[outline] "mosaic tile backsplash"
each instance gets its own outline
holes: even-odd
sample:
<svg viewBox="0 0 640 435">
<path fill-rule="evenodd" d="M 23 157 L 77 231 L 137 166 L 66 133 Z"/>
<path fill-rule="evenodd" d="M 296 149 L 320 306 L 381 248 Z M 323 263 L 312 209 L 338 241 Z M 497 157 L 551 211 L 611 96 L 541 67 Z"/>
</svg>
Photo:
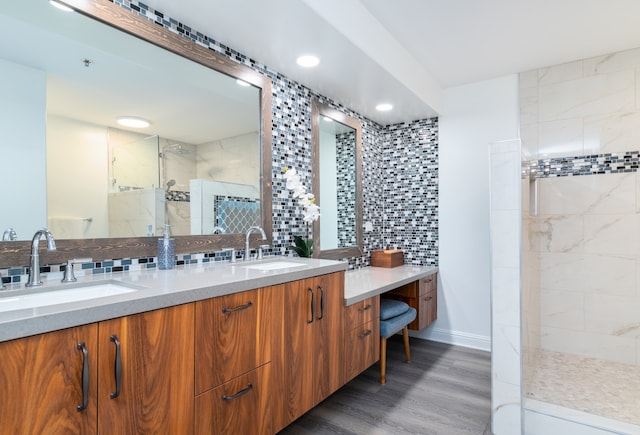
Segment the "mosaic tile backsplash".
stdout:
<svg viewBox="0 0 640 435">
<path fill-rule="evenodd" d="M 562 157 L 523 162 L 523 175 L 535 178 L 544 178 L 602 174 L 626 173 L 638 171 L 640 151 L 630 151 L 632 152 L 612 153 L 572 157 Z"/>
<path fill-rule="evenodd" d="M 305 229 L 299 209 L 284 185 L 281 172 L 285 166 L 298 169 L 304 184 L 311 187 L 311 99 L 315 97 L 324 103 L 360 121 L 363 128 L 363 221 L 370 230 L 363 232 L 363 256 L 348 259 L 350 269 L 369 265 L 370 251 L 387 246 L 397 246 L 405 249 L 407 261 L 414 264 L 437 265 L 438 216 L 437 212 L 438 148 L 437 118 L 384 127 L 322 96 L 182 23 L 150 8 L 142 2 L 125 0 L 112 0 L 115 4 L 139 14 L 173 31 L 270 77 L 273 85 L 272 114 L 273 190 L 272 208 L 273 222 L 272 246 L 267 254 L 288 255 L 295 235 L 303 233 Z M 155 257 L 148 258 L 112 260 L 92 263 L 92 273 L 105 273 L 128 270 L 132 267 L 155 267 Z M 221 254 L 213 253 L 178 256 L 177 263 L 218 260 Z M 1 270 L 4 281 L 18 281 L 27 272 L 25 267 Z M 43 273 L 59 272 L 63 265 L 51 265 L 43 268 Z M 177 192 L 172 200 L 182 199 Z"/>
</svg>

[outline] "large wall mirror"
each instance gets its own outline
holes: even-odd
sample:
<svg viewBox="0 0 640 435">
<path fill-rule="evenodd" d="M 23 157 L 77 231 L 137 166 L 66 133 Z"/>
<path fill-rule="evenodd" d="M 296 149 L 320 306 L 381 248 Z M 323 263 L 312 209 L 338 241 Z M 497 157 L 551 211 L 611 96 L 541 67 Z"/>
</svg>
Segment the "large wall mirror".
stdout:
<svg viewBox="0 0 640 435">
<path fill-rule="evenodd" d="M 48 226 L 58 241 L 58 253 L 46 253 L 46 262 L 64 261 L 72 255 L 102 258 L 155 255 L 155 238 L 161 234 L 164 224 L 171 224 L 179 252 L 211 251 L 223 247 L 243 247 L 244 233 L 250 225 L 261 225 L 271 238 L 271 79 L 105 0 L 65 0 L 76 12 L 62 12 L 43 0 L 4 2 L 0 9 L 0 123 L 3 133 L 3 169 L 0 174 L 5 199 L 0 221 L 0 232 L 13 228 L 18 240 L 29 241 L 37 229 Z M 28 257 L 28 243 L 2 242 L 0 266 L 23 264 Z M 149 127 L 139 128 L 117 124 L 117 118 L 127 116 L 149 120 Z"/>
<path fill-rule="evenodd" d="M 338 259 L 362 255 L 362 127 L 359 121 L 314 99 L 312 103 L 313 180 L 313 190 L 320 209 L 320 217 L 314 224 L 314 256 L 321 258 Z"/>
</svg>

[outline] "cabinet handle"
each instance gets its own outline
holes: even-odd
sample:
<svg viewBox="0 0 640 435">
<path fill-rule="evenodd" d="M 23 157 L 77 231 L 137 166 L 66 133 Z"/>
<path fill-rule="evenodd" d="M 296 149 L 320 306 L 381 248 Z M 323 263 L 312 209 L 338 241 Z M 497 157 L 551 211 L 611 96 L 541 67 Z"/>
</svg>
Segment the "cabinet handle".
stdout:
<svg viewBox="0 0 640 435">
<path fill-rule="evenodd" d="M 313 322 L 315 318 L 315 294 L 313 289 L 312 288 L 308 288 L 308 292 L 311 292 L 311 316 L 310 320 L 307 320 L 308 325 L 309 324 Z"/>
<path fill-rule="evenodd" d="M 426 301 L 430 301 L 434 298 L 431 296 L 426 297 L 424 300 Z"/>
<path fill-rule="evenodd" d="M 82 342 L 77 344 L 77 349 L 83 352 L 83 357 L 82 383 L 82 403 L 76 406 L 78 412 L 85 410 L 87 407 L 89 395 L 89 368 L 88 351 L 86 346 L 84 342 Z"/>
<path fill-rule="evenodd" d="M 246 394 L 251 391 L 253 387 L 251 383 L 248 383 L 248 385 L 245 389 L 241 390 L 234 394 L 230 396 L 226 395 L 223 395 L 222 398 L 224 400 L 232 400 L 240 397 Z"/>
<path fill-rule="evenodd" d="M 117 398 L 120 394 L 122 371 L 121 347 L 120 342 L 115 334 L 110 336 L 110 341 L 114 342 L 116 347 L 116 352 L 114 368 L 115 376 L 116 388 L 115 392 L 110 393 L 110 398 L 113 399 Z"/>
<path fill-rule="evenodd" d="M 320 316 L 316 318 L 318 319 L 316 320 L 322 320 L 324 316 L 325 306 L 325 292 L 323 288 L 324 287 L 318 286 L 318 288 L 320 291 L 321 296 L 320 301 Z"/>
<path fill-rule="evenodd" d="M 358 310 L 362 312 L 367 311 L 372 308 L 372 304 L 368 304 L 364 307 L 362 307 L 358 309 Z"/>
<path fill-rule="evenodd" d="M 360 334 L 359 333 L 358 338 L 364 338 L 372 334 L 372 330 L 368 330 L 362 334 Z"/>
<path fill-rule="evenodd" d="M 247 309 L 252 307 L 252 302 L 250 301 L 249 300 L 247 304 L 238 306 L 234 308 L 230 308 L 224 307 L 223 306 L 222 311 L 225 315 L 230 313 Z"/>
</svg>

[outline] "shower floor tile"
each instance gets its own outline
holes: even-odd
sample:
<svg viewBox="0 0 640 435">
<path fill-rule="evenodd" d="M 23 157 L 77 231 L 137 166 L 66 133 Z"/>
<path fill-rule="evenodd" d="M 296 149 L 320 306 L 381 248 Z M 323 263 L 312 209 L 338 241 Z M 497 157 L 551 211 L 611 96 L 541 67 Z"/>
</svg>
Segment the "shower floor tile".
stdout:
<svg viewBox="0 0 640 435">
<path fill-rule="evenodd" d="M 640 425 L 640 367 L 632 365 L 591 358 L 570 354 L 541 350 L 539 356 L 538 364 L 533 374 L 530 391 L 526 395 L 530 398 L 597 415 Z"/>
</svg>

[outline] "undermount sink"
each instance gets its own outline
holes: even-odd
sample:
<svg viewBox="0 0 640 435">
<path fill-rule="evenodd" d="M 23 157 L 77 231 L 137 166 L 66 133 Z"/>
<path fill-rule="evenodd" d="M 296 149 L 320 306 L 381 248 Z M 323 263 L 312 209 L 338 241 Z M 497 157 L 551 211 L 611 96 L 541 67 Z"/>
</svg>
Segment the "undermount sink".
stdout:
<svg viewBox="0 0 640 435">
<path fill-rule="evenodd" d="M 295 267 L 305 266 L 304 263 L 291 262 L 285 261 L 274 261 L 276 262 L 256 263 L 241 266 L 246 268 L 266 271 L 270 271 Z"/>
<path fill-rule="evenodd" d="M 16 295 L 8 295 L 3 298 L 0 292 L 0 312 L 4 312 L 23 309 L 29 309 L 73 302 L 82 301 L 118 295 L 137 291 L 139 288 L 134 287 L 112 281 L 106 282 L 99 282 L 68 288 L 62 288 L 54 290 Z"/>
</svg>

